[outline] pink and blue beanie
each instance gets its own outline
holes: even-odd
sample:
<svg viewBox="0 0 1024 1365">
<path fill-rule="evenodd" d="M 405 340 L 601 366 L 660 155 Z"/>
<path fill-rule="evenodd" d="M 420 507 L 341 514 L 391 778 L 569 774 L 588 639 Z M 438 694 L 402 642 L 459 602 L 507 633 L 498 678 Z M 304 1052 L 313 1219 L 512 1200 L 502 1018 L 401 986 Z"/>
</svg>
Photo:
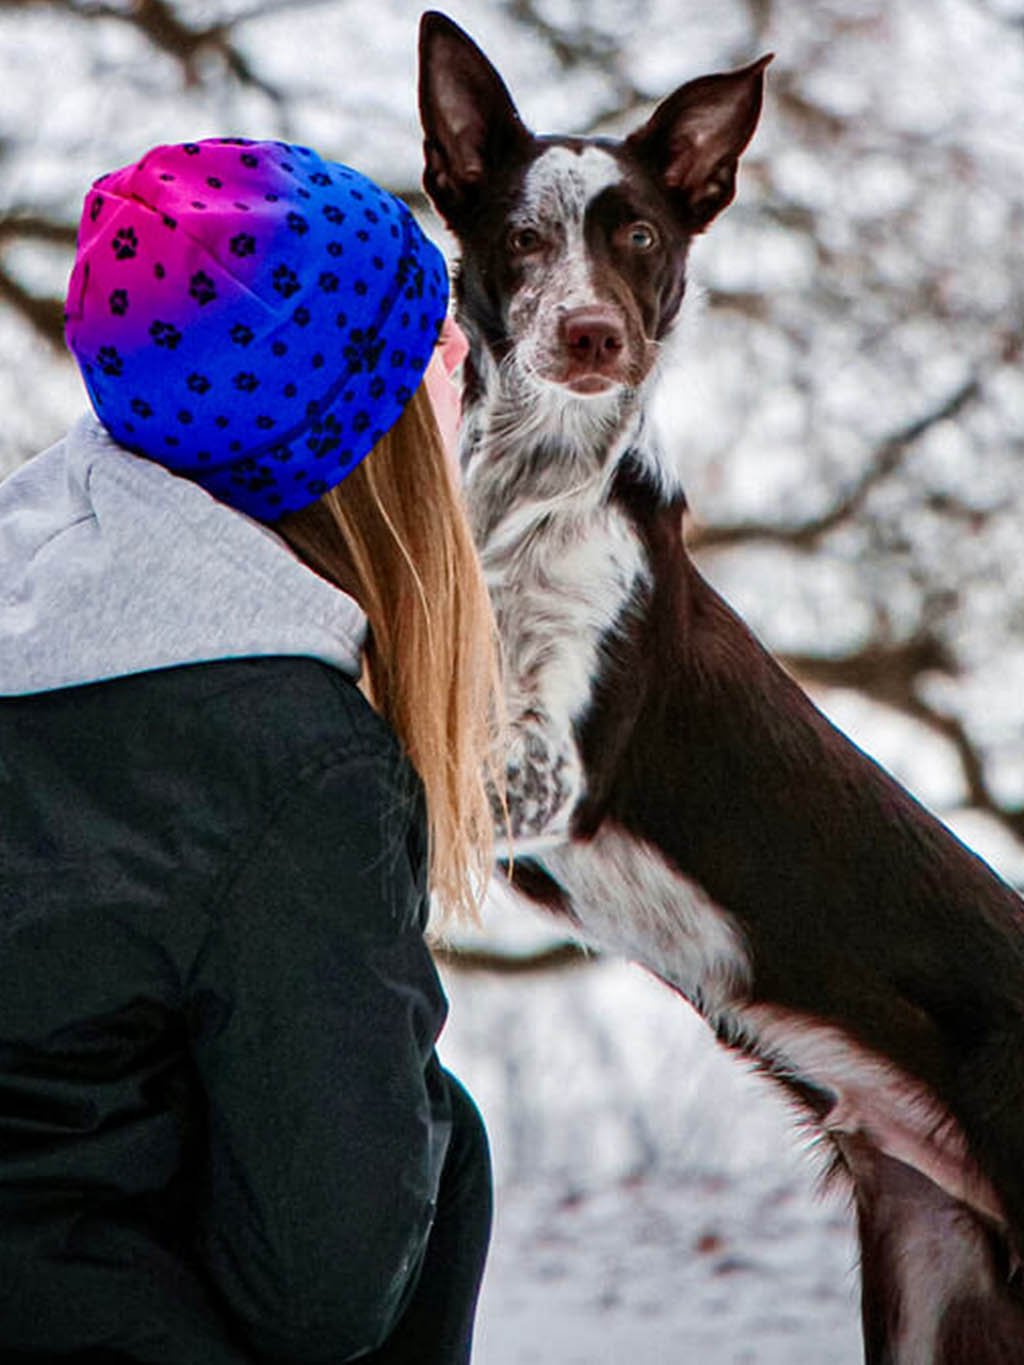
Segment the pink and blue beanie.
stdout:
<svg viewBox="0 0 1024 1365">
<path fill-rule="evenodd" d="M 86 198 L 67 301 L 66 334 L 99 419 L 118 443 L 201 485 L 221 501 L 267 523 L 310 503 L 343 479 L 397 420 L 422 378 L 446 312 L 448 288 L 446 264 L 402 202 L 347 166 L 323 161 L 310 149 L 279 142 L 216 139 L 154 148 L 136 163 L 99 178 Z"/>
</svg>

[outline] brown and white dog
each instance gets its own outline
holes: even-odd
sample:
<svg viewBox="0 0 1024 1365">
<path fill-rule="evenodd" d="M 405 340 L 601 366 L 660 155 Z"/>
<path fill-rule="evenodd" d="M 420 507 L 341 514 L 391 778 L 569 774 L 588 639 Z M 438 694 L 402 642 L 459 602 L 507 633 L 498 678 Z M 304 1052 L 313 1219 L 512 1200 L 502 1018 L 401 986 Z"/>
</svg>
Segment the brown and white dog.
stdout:
<svg viewBox="0 0 1024 1365">
<path fill-rule="evenodd" d="M 508 780 L 517 887 L 595 942 L 640 962 L 693 1003 L 725 1043 L 755 1061 L 790 1092 L 852 1186 L 862 1249 L 862 1312 L 868 1365 L 1006 1365 L 1024 1361 L 1024 1300 L 1018 1261 L 1024 1241 L 1024 911 L 1019 897 L 906 792 L 829 723 L 694 569 L 684 542 L 681 479 L 654 442 L 644 411 L 685 292 L 688 245 L 733 198 L 737 160 L 755 131 L 767 60 L 681 86 L 626 140 L 534 136 L 521 121 L 501 77 L 470 39 L 443 15 L 429 13 L 422 20 L 420 105 L 425 133 L 425 187 L 461 247 L 456 290 L 460 319 L 470 338 L 463 459 L 465 489 L 502 636 L 515 749 Z"/>
</svg>

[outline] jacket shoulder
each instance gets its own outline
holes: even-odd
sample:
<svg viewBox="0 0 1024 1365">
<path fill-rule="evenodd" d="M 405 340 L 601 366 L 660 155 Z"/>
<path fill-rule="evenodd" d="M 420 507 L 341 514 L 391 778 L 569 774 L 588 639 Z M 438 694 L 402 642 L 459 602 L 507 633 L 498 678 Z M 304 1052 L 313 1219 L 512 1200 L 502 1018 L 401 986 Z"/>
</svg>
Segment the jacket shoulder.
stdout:
<svg viewBox="0 0 1024 1365">
<path fill-rule="evenodd" d="M 199 731 L 217 732 L 228 742 L 243 746 L 272 765 L 294 763 L 322 745 L 345 748 L 352 753 L 370 752 L 399 763 L 404 757 L 395 732 L 372 707 L 351 677 L 313 658 L 272 656 L 189 665 L 117 681 L 116 686 L 136 687 L 142 705 L 158 701 L 180 709 Z"/>
<path fill-rule="evenodd" d="M 131 915 L 180 942 L 172 956 L 183 961 L 267 830 L 295 809 L 326 846 L 356 829 L 369 857 L 383 848 L 402 848 L 410 916 L 418 910 L 416 890 L 425 878 L 425 812 L 421 784 L 393 729 L 373 709 L 350 677 L 312 658 L 268 657 L 189 665 L 0 702 L 0 748 L 6 779 L 0 783 L 0 843 L 5 860 L 23 882 L 44 879 L 51 895 L 84 909 L 130 893 Z"/>
</svg>

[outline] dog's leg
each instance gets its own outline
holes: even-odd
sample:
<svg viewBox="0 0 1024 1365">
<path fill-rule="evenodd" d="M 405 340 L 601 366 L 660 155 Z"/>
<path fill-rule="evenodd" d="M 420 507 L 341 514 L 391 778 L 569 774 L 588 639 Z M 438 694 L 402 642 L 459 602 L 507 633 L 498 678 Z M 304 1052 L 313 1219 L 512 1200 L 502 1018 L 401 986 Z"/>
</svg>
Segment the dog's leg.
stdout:
<svg viewBox="0 0 1024 1365">
<path fill-rule="evenodd" d="M 535 708 L 522 713 L 512 721 L 506 776 L 507 825 L 499 800 L 494 799 L 494 814 L 499 841 L 511 840 L 516 853 L 521 855 L 529 849 L 536 851 L 563 843 L 568 835 L 570 818 L 583 790 L 583 775 L 578 750 L 572 734 L 553 723 L 544 712 Z"/>
<path fill-rule="evenodd" d="M 978 1216 L 915 1169 L 879 1151 L 862 1135 L 842 1135 L 833 1137 L 853 1180 L 861 1248 L 862 1308 L 866 1365 L 1024 1365 L 1024 1300 L 1010 1280 L 1011 1267 L 1001 1240 Z"/>
</svg>

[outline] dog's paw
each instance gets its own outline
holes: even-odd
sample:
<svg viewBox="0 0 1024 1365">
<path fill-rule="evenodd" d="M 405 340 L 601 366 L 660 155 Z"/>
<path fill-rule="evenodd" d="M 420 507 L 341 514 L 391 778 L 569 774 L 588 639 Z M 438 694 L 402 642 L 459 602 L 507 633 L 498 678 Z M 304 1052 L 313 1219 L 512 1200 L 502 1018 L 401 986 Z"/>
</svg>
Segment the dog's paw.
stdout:
<svg viewBox="0 0 1024 1365">
<path fill-rule="evenodd" d="M 575 745 L 570 738 L 559 740 L 534 719 L 515 728 L 506 770 L 507 819 L 496 794 L 492 794 L 492 809 L 497 837 L 518 839 L 567 833 L 570 817 L 583 789 L 582 771 Z"/>
</svg>

